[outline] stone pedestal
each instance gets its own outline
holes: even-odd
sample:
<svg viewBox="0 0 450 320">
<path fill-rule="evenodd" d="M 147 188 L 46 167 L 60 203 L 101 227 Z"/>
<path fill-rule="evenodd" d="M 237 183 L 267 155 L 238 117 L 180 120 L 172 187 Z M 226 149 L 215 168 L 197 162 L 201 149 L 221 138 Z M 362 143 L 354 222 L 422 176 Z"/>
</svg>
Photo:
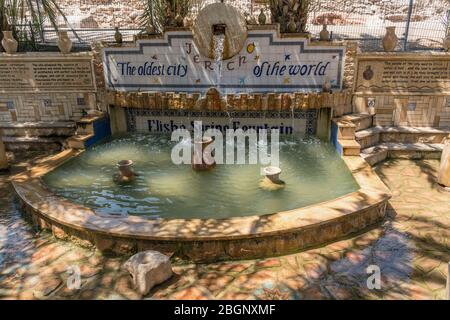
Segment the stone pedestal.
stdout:
<svg viewBox="0 0 450 320">
<path fill-rule="evenodd" d="M 9 167 L 6 155 L 5 147 L 3 142 L 2 137 L 1 130 L 0 133 L 0 171 L 8 169 Z"/>
<path fill-rule="evenodd" d="M 192 168 L 197 171 L 204 171 L 209 170 L 215 167 L 216 165 L 212 155 L 205 155 L 204 152 L 207 146 L 208 146 L 213 142 L 212 138 L 205 138 L 207 137 L 201 139 L 203 140 L 194 141 L 194 152 L 192 155 Z"/>
<path fill-rule="evenodd" d="M 447 138 L 444 147 L 443 152 L 441 157 L 440 166 L 438 174 L 438 183 L 443 186 L 448 188 L 449 186 L 450 188 L 450 138 Z"/>
</svg>

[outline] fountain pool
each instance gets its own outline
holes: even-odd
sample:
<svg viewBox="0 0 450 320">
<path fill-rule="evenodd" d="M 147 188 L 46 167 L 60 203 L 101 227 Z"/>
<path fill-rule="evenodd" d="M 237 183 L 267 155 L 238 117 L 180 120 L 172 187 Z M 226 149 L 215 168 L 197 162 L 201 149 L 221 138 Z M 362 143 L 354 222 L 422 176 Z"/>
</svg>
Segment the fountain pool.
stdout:
<svg viewBox="0 0 450 320">
<path fill-rule="evenodd" d="M 170 136 L 154 134 L 127 134 L 91 148 L 45 175 L 43 179 L 52 191 L 72 201 L 94 209 L 99 214 L 124 216 L 133 215 L 163 218 L 212 218 L 216 219 L 234 217 L 267 214 L 294 209 L 329 200 L 351 193 L 359 188 L 350 171 L 331 145 L 314 137 L 302 137 L 286 136 L 280 140 L 280 166 L 283 171 L 280 178 L 286 183 L 282 190 L 268 191 L 260 187 L 262 165 L 217 165 L 215 169 L 204 172 L 193 171 L 190 165 L 176 165 L 172 163 L 170 155 L 172 146 L 176 143 L 170 141 Z M 124 185 L 114 183 L 113 176 L 117 171 L 116 162 L 122 159 L 132 159 L 137 177 L 133 183 Z"/>
</svg>

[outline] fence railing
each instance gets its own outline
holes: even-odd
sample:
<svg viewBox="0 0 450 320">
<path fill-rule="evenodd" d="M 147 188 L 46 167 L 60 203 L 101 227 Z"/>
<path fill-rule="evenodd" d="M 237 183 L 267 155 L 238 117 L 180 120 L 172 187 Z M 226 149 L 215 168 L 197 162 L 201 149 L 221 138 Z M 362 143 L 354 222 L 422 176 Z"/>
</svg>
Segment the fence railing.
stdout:
<svg viewBox="0 0 450 320">
<path fill-rule="evenodd" d="M 324 24 L 326 24 L 334 39 L 358 40 L 362 51 L 375 51 L 381 49 L 381 40 L 385 33 L 385 26 L 396 26 L 396 35 L 400 38 L 398 50 L 415 50 L 426 49 L 441 50 L 442 42 L 448 31 L 450 18 L 450 0 L 310 0 L 307 28 L 313 38 L 317 38 Z M 62 9 L 67 15 L 72 31 L 70 35 L 76 47 L 87 47 L 94 41 L 114 41 L 115 26 L 119 27 L 125 41 L 131 41 L 136 34 L 142 31 L 138 22 L 138 17 L 142 14 L 144 1 L 132 0 L 125 2 L 117 0 L 110 0 L 95 4 L 97 0 L 80 0 L 76 2 L 60 0 Z M 237 6 L 248 15 L 252 15 L 256 17 L 263 7 L 270 22 L 270 14 L 265 0 L 228 0 L 227 2 Z M 44 46 L 55 45 L 57 38 L 56 31 L 50 27 L 46 27 L 43 32 L 35 37 Z M 202 4 L 212 0 L 193 0 L 193 11 L 198 11 Z"/>
</svg>

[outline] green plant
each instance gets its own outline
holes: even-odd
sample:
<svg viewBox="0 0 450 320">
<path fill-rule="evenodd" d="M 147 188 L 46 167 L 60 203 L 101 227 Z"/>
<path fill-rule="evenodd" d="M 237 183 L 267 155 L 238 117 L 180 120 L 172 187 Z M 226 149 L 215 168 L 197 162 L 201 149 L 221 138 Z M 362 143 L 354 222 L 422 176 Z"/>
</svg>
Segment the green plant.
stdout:
<svg viewBox="0 0 450 320">
<path fill-rule="evenodd" d="M 12 31 L 14 36 L 19 42 L 20 48 L 32 46 L 36 48 L 36 37 L 43 35 L 44 25 L 48 21 L 57 31 L 57 19 L 59 15 L 67 22 L 64 14 L 56 2 L 56 0 L 0 0 L 0 32 L 8 30 Z M 3 38 L 3 34 L 1 34 L 0 39 Z"/>
<path fill-rule="evenodd" d="M 306 32 L 307 19 L 308 15 L 308 11 L 311 0 L 268 0 L 272 19 L 272 23 L 279 23 L 280 25 L 281 32 L 288 32 L 288 23 L 295 23 L 295 28 L 296 32 Z"/>
<path fill-rule="evenodd" d="M 175 19 L 178 15 L 182 18 L 186 17 L 189 12 L 190 0 L 146 0 L 143 14 L 141 17 L 141 24 L 144 28 L 149 25 L 154 28 L 155 32 L 163 32 L 164 28 L 167 27 L 176 26 L 176 19 Z"/>
</svg>

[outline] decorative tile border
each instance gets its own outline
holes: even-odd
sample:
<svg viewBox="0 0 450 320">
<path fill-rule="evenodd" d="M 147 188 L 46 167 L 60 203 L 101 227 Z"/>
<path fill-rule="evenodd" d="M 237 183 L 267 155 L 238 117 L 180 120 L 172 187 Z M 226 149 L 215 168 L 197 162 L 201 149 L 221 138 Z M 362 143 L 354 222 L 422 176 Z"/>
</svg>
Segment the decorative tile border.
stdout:
<svg viewBox="0 0 450 320">
<path fill-rule="evenodd" d="M 293 112 L 289 111 L 206 111 L 197 111 L 175 110 L 157 110 L 137 108 L 125 108 L 126 112 L 125 113 L 128 132 L 137 132 L 136 119 L 138 117 L 182 117 L 189 118 L 193 120 L 196 118 L 221 118 L 225 119 L 230 118 L 239 120 L 245 123 L 245 119 L 278 119 L 283 120 L 298 119 L 302 119 L 306 120 L 306 126 L 303 133 L 307 135 L 313 135 L 316 133 L 317 123 L 318 109 L 314 109 L 298 110 Z"/>
</svg>

